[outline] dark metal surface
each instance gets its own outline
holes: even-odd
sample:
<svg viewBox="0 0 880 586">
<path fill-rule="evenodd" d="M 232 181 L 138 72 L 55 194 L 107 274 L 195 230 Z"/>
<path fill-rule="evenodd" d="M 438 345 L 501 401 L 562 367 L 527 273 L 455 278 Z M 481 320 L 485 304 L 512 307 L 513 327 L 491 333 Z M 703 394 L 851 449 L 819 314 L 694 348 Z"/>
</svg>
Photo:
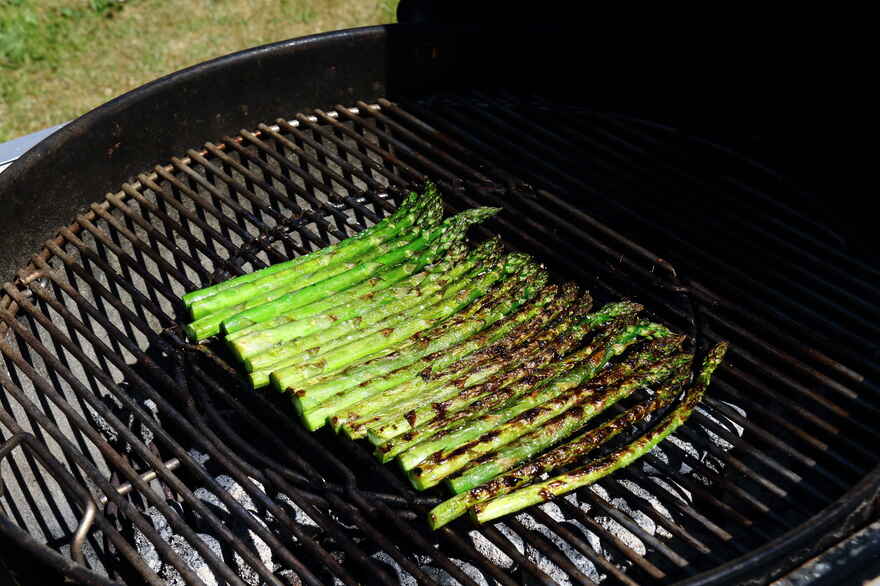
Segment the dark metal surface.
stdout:
<svg viewBox="0 0 880 586">
<path fill-rule="evenodd" d="M 61 488 L 27 480 L 45 476 L 28 457 L 6 458 L 4 517 L 65 553 L 87 498 L 107 500 L 86 545 L 88 566 L 115 579 L 180 580 L 197 584 L 206 571 L 232 583 L 285 583 L 293 572 L 302 583 L 393 581 L 398 569 L 426 584 L 452 578 L 462 583 L 606 579 L 622 584 L 763 582 L 869 516 L 880 482 L 875 451 L 878 366 L 868 351 L 873 325 L 850 312 L 877 312 L 876 268 L 842 250 L 835 236 L 786 203 L 796 192 L 757 165 L 680 130 L 530 96 L 495 91 L 440 94 L 429 98 L 315 110 L 224 139 L 148 172 L 75 219 L 6 288 L 0 304 L 1 352 L 7 360 L 0 414 L 2 438 L 20 437 L 19 424 L 51 450 L 41 466 L 64 483 Z M 186 345 L 179 334 L 181 292 L 319 247 L 387 215 L 403 189 L 430 177 L 439 183 L 453 207 L 498 204 L 506 210 L 486 228 L 543 259 L 556 271 L 585 282 L 599 300 L 635 295 L 661 319 L 707 343 L 723 337 L 733 341 L 732 354 L 700 412 L 655 454 L 578 495 L 477 530 L 464 520 L 431 534 L 422 517 L 442 492 L 413 493 L 393 469 L 376 464 L 366 449 L 326 433 L 309 434 L 272 393 L 250 393 L 219 349 Z M 155 553 L 158 564 L 131 552 L 132 542 Z M 199 564 L 184 556 L 169 532 L 199 556 Z M 135 488 L 124 498 L 116 487 L 127 481 Z M 163 465 L 172 457 L 181 461 L 177 471 Z M 510 561 L 486 551 L 490 543 Z M 774 214 L 750 214 L 758 205 Z M 153 470 L 158 482 L 142 481 Z"/>
</svg>

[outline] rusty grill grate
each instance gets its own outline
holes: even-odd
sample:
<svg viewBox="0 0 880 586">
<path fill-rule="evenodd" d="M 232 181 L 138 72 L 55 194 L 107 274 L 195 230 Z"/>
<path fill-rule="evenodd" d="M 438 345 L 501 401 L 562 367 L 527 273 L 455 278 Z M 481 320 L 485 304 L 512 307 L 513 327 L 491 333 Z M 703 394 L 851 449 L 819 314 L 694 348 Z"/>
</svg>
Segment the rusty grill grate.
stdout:
<svg viewBox="0 0 880 586">
<path fill-rule="evenodd" d="M 61 554 L 45 559 L 84 582 L 276 584 L 379 583 L 670 583 L 695 577 L 767 544 L 830 505 L 877 464 L 877 375 L 878 291 L 868 283 L 878 271 L 841 248 L 838 236 L 774 195 L 796 189 L 764 167 L 697 137 L 645 121 L 501 93 L 470 93 L 311 112 L 213 143 L 142 175 L 62 228 L 0 297 L 0 386 L 0 529 L 36 552 L 43 542 Z M 643 461 L 579 493 L 476 530 L 464 520 L 432 534 L 422 518 L 441 493 L 415 494 L 393 469 L 375 464 L 367 449 L 325 433 L 311 435 L 297 424 L 286 404 L 271 393 L 250 393 L 216 348 L 186 345 L 179 331 L 182 292 L 319 248 L 372 224 L 392 210 L 405 189 L 431 177 L 455 206 L 500 205 L 506 210 L 486 228 L 590 287 L 598 299 L 635 296 L 666 322 L 707 342 L 729 338 L 734 349 L 699 414 Z"/>
</svg>

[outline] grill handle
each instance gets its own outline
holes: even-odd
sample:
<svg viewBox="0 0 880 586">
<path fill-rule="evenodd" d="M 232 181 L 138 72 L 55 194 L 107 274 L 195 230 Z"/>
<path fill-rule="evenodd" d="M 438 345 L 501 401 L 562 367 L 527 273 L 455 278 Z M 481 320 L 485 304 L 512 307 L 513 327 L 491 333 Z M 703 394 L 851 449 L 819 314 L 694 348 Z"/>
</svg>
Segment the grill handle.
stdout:
<svg viewBox="0 0 880 586">
<path fill-rule="evenodd" d="M 89 498 L 86 504 L 86 509 L 84 514 L 77 527 L 71 546 L 71 555 L 74 560 L 81 565 L 85 565 L 82 549 L 97 514 L 98 506 L 93 498 Z M 116 488 L 118 494 L 123 496 L 129 493 L 133 487 L 131 483 L 127 482 Z M 149 482 L 155 479 L 159 475 L 155 470 L 151 470 L 141 475 L 141 479 L 145 482 Z M 180 465 L 180 461 L 176 457 L 164 463 L 165 467 L 172 471 Z M 108 496 L 101 496 L 98 500 L 102 507 L 108 502 Z"/>
</svg>

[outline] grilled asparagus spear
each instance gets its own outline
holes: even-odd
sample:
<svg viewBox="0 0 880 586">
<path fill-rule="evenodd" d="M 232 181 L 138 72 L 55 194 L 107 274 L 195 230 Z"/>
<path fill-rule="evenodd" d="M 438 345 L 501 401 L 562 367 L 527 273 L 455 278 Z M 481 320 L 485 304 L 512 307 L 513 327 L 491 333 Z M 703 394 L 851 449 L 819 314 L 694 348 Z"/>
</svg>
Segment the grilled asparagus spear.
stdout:
<svg viewBox="0 0 880 586">
<path fill-rule="evenodd" d="M 362 331 L 367 327 L 418 305 L 423 305 L 430 299 L 439 300 L 438 294 L 446 295 L 465 286 L 468 281 L 461 278 L 473 271 L 481 271 L 496 263 L 500 251 L 496 250 L 478 250 L 465 261 L 450 265 L 444 263 L 413 286 L 390 288 L 377 302 L 360 304 L 368 308 L 351 318 L 346 317 L 355 310 L 343 310 L 288 324 L 234 341 L 230 343 L 238 356 L 250 370 L 265 368 L 304 350 L 345 335 Z"/>
<path fill-rule="evenodd" d="M 378 250 L 390 251 L 412 241 L 415 235 L 408 228 L 396 231 L 381 230 L 370 237 L 356 239 L 347 239 L 348 244 L 328 253 L 318 254 L 292 268 L 220 291 L 209 297 L 193 302 L 189 307 L 194 320 L 206 316 L 231 306 L 235 306 L 273 290 L 283 288 L 290 291 L 299 289 L 316 282 L 314 275 L 318 273 L 327 274 L 326 278 L 343 271 L 337 269 L 352 264 L 361 264 L 376 257 Z M 418 216 L 418 226 L 422 231 L 432 229 L 442 216 L 442 205 L 438 199 L 432 198 L 417 206 L 423 217 Z"/>
<path fill-rule="evenodd" d="M 588 334 L 604 322 L 614 318 L 609 313 L 584 316 L 585 312 L 570 314 L 534 338 L 522 349 L 508 357 L 502 356 L 491 364 L 497 374 L 487 381 L 473 386 L 466 385 L 453 373 L 444 377 L 452 383 L 431 393 L 414 395 L 409 401 L 398 404 L 368 425 L 370 441 L 378 445 L 411 429 L 444 417 L 447 412 L 460 410 L 479 399 L 503 389 L 546 365 L 550 360 L 560 360 Z M 590 309 L 588 304 L 583 309 Z"/>
<path fill-rule="evenodd" d="M 476 503 L 471 510 L 472 516 L 479 524 L 523 509 L 534 504 L 543 502 L 581 487 L 588 486 L 611 473 L 630 464 L 652 449 L 687 420 L 705 392 L 714 371 L 720 363 L 727 348 L 727 343 L 721 343 L 712 350 L 703 366 L 695 384 L 689 388 L 681 404 L 644 435 L 626 446 L 618 449 L 573 471 L 519 489 L 513 492 L 484 502 Z M 433 516 L 428 520 L 435 526 Z"/>
<path fill-rule="evenodd" d="M 255 310 L 260 307 L 292 294 L 290 286 L 281 286 L 264 291 L 245 300 L 240 303 L 223 307 L 192 322 L 184 328 L 192 341 L 197 341 L 216 334 L 221 330 L 224 321 L 231 318 L 244 311 L 251 309 Z M 300 284 L 305 290 L 325 282 L 349 273 L 359 265 L 351 263 L 338 263 L 300 277 Z M 364 261 L 369 261 L 388 254 L 396 249 L 406 248 L 412 241 L 412 235 L 406 235 L 396 240 L 378 245 L 364 255 Z"/>
<path fill-rule="evenodd" d="M 618 401 L 628 396 L 641 386 L 646 386 L 643 381 L 638 381 L 637 375 L 634 382 L 626 381 L 615 387 L 607 387 L 597 392 L 587 403 L 576 405 L 547 421 L 539 428 L 520 437 L 514 441 L 476 460 L 462 470 L 456 477 L 448 479 L 447 484 L 454 493 L 461 493 L 488 481 L 579 430 L 593 418 Z M 668 395 L 680 389 L 690 375 L 689 367 L 692 355 L 680 355 L 681 363 L 671 374 L 662 391 Z"/>
<path fill-rule="evenodd" d="M 375 435 L 382 427 L 402 421 L 401 425 L 411 426 L 436 416 L 445 409 L 443 402 L 455 395 L 462 401 L 495 379 L 502 379 L 506 371 L 524 361 L 537 368 L 556 357 L 564 340 L 557 339 L 561 333 L 571 329 L 576 316 L 569 314 L 558 320 L 510 355 L 469 370 L 453 372 L 443 376 L 426 380 L 418 377 L 369 399 L 361 404 L 352 406 L 351 410 L 358 418 L 345 420 L 341 414 L 337 418 L 337 422 L 342 421 L 342 427 L 350 437 L 362 437 L 370 427 Z M 424 411 L 419 410 L 419 406 L 428 408 Z"/>
<path fill-rule="evenodd" d="M 385 462 L 398 455 L 403 470 L 409 470 L 433 453 L 460 445 L 477 437 L 495 423 L 492 416 L 478 420 L 502 405 L 511 405 L 519 398 L 531 392 L 536 393 L 546 384 L 555 384 L 558 376 L 560 386 L 572 383 L 560 375 L 577 368 L 588 358 L 595 348 L 590 345 L 583 349 L 573 353 L 561 361 L 539 370 L 522 380 L 458 411 L 450 412 L 445 416 L 378 445 L 375 453 Z M 616 383 L 629 376 L 637 370 L 653 363 L 676 351 L 683 341 L 685 336 L 674 336 L 646 342 L 644 348 L 640 349 L 595 379 L 595 384 L 604 386 Z"/>
<path fill-rule="evenodd" d="M 629 427 L 643 420 L 649 414 L 662 409 L 671 404 L 677 396 L 680 385 L 667 383 L 652 398 L 631 408 L 598 426 L 582 433 L 566 443 L 544 453 L 532 460 L 498 476 L 485 483 L 465 491 L 460 491 L 453 497 L 436 506 L 430 513 L 432 527 L 436 529 L 462 515 L 475 504 L 509 493 L 546 473 L 570 464 L 604 444 Z"/>
<path fill-rule="evenodd" d="M 546 279 L 546 273 L 539 273 L 538 278 L 522 286 L 506 300 L 498 299 L 499 303 L 491 303 L 480 313 L 435 337 L 428 337 L 409 347 L 407 352 L 401 352 L 394 356 L 385 357 L 342 373 L 337 379 L 326 381 L 296 393 L 308 425 L 317 424 L 365 398 L 412 379 L 436 362 L 452 361 L 480 346 L 483 340 L 492 340 L 503 335 L 517 325 L 539 314 L 556 292 L 556 287 L 551 285 L 536 294 L 536 290 Z M 472 334 L 496 322 L 494 326 L 477 335 Z M 532 300 L 518 311 L 513 311 L 534 296 Z M 340 391 L 333 392 L 334 388 L 341 387 Z"/>
<path fill-rule="evenodd" d="M 362 263 L 348 271 L 279 297 L 273 301 L 250 308 L 224 320 L 222 326 L 224 332 L 231 333 L 249 326 L 255 322 L 264 321 L 351 287 L 373 276 L 386 267 L 395 265 L 412 258 L 432 242 L 439 239 L 443 244 L 445 250 L 462 238 L 468 227 L 497 213 L 498 208 L 478 208 L 465 211 L 444 221 L 440 226 L 423 232 L 409 244 L 399 247 L 368 262 Z"/>
<path fill-rule="evenodd" d="M 547 421 L 562 410 L 580 403 L 592 397 L 596 393 L 594 388 L 588 386 L 577 388 L 541 403 L 533 403 L 527 400 L 520 400 L 518 404 L 505 409 L 504 423 L 475 440 L 457 447 L 453 450 L 435 453 L 407 473 L 416 489 L 423 490 L 435 485 L 448 476 L 454 473 L 476 458 L 493 450 L 517 438 Z M 668 330 L 657 325 L 644 323 L 626 327 L 614 328 L 609 333 L 607 345 L 589 358 L 590 365 L 581 370 L 591 376 L 608 362 L 612 357 L 620 354 L 640 336 L 651 335 L 652 331 L 662 331 L 664 335 L 668 335 Z M 515 416 L 505 416 L 518 411 Z"/>
<path fill-rule="evenodd" d="M 254 389 L 269 383 L 271 373 L 322 359 L 324 355 L 338 347 L 354 343 L 368 337 L 387 332 L 391 328 L 399 327 L 404 322 L 427 315 L 429 311 L 443 309 L 443 302 L 467 303 L 468 299 L 485 291 L 491 284 L 491 278 L 480 287 L 480 281 L 470 278 L 456 278 L 460 275 L 452 275 L 456 279 L 444 289 L 432 291 L 430 287 L 402 299 L 399 303 L 391 304 L 371 313 L 371 321 L 358 317 L 300 339 L 281 345 L 277 348 L 246 360 L 246 367 L 254 369 L 249 376 Z M 473 268 L 471 277 L 477 277 L 484 267 Z M 372 319 L 382 319 L 377 323 L 373 323 Z M 465 300 L 460 299 L 459 295 L 465 295 Z"/>
<path fill-rule="evenodd" d="M 513 266 L 522 266 L 528 262 L 522 255 L 510 255 L 506 263 L 506 268 L 500 267 L 483 275 L 476 284 L 450 299 L 433 306 L 420 315 L 396 327 L 390 327 L 325 353 L 318 360 L 304 364 L 292 366 L 273 372 L 271 376 L 272 381 L 277 389 L 284 391 L 318 375 L 334 372 L 384 348 L 392 348 L 416 333 L 426 330 L 452 315 L 482 295 Z"/>
<path fill-rule="evenodd" d="M 413 192 L 403 201 L 396 211 L 373 226 L 349 238 L 306 255 L 284 262 L 207 287 L 183 295 L 182 299 L 186 307 L 230 289 L 259 280 L 271 275 L 297 268 L 303 273 L 312 272 L 321 266 L 326 266 L 330 263 L 326 261 L 315 263 L 316 259 L 326 257 L 333 258 L 342 249 L 357 246 L 361 250 L 361 242 L 367 242 L 372 247 L 413 226 L 426 209 L 442 205 L 434 184 L 428 184 L 424 195 Z"/>
<path fill-rule="evenodd" d="M 224 336 L 227 343 L 234 348 L 242 338 L 251 338 L 247 345 L 248 351 L 270 346 L 287 336 L 299 337 L 367 312 L 376 305 L 394 298 L 402 288 L 409 289 L 417 286 L 430 275 L 447 272 L 468 256 L 468 248 L 463 242 L 452 247 L 444 259 L 436 263 L 434 257 L 437 253 L 436 241 L 415 261 L 388 268 L 375 276 L 347 290 L 263 322 L 254 323 L 238 331 Z"/>
</svg>

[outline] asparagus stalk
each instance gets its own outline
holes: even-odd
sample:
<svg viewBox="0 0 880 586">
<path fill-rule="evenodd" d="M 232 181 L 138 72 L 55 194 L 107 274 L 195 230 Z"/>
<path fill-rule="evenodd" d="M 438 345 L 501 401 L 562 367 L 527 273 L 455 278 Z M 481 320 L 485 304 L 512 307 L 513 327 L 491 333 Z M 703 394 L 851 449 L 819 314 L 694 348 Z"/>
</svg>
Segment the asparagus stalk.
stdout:
<svg viewBox="0 0 880 586">
<path fill-rule="evenodd" d="M 281 298 L 291 293 L 291 288 L 283 285 L 266 291 L 261 294 L 253 296 L 238 304 L 221 308 L 192 322 L 184 328 L 192 341 L 197 341 L 218 333 L 223 322 L 241 312 L 251 308 L 256 308 Z M 351 263 L 338 263 L 301 277 L 301 284 L 305 287 L 323 282 L 353 270 L 358 265 Z M 408 245 L 411 241 L 410 236 L 406 236 L 388 243 L 380 244 L 364 256 L 363 260 L 368 261 L 386 254 L 395 249 Z"/>
<path fill-rule="evenodd" d="M 548 286 L 536 294 L 536 290 L 546 279 L 546 273 L 542 272 L 499 305 L 491 304 L 481 313 L 433 339 L 427 338 L 417 345 L 411 346 L 406 351 L 368 363 L 347 371 L 334 379 L 297 392 L 295 401 L 300 401 L 298 408 L 305 412 L 306 423 L 322 421 L 365 398 L 404 382 L 418 375 L 434 361 L 452 360 L 482 345 L 477 339 L 483 340 L 486 335 L 502 336 L 518 324 L 539 314 L 556 292 L 556 285 Z M 503 317 L 533 297 L 529 303 L 511 315 Z M 497 321 L 496 325 L 477 335 L 473 334 Z M 496 339 L 490 336 L 488 340 Z"/>
<path fill-rule="evenodd" d="M 399 385 L 419 378 L 419 369 L 421 365 L 418 362 L 376 380 L 358 386 L 341 396 L 332 397 L 314 408 L 303 410 L 303 420 L 308 427 L 322 424 L 332 415 L 334 428 L 338 432 L 342 424 L 341 420 L 334 419 L 337 416 L 343 414 L 349 415 L 350 410 L 345 408 L 350 404 L 362 406 L 354 397 L 368 397 L 365 401 L 372 402 L 380 389 L 385 391 Z M 522 275 L 521 287 L 517 295 L 521 297 L 534 295 L 533 285 L 527 283 L 528 275 L 539 270 L 536 266 L 530 265 L 525 268 Z M 516 291 L 514 279 L 502 284 L 493 294 L 502 299 L 508 296 L 510 291 Z M 351 417 L 356 416 L 357 412 L 353 412 Z M 410 349 L 418 349 L 417 346 Z"/>
<path fill-rule="evenodd" d="M 481 523 L 512 513 L 591 484 L 619 469 L 627 466 L 651 450 L 687 420 L 707 389 L 712 374 L 720 363 L 727 349 L 727 343 L 721 343 L 713 349 L 704 364 L 697 381 L 687 392 L 681 404 L 644 435 L 631 443 L 568 473 L 561 474 L 542 482 L 536 483 L 499 497 L 484 502 L 476 503 L 471 510 L 472 516 L 476 522 Z M 429 520 L 433 528 L 441 526 L 435 520 L 432 510 Z"/>
<path fill-rule="evenodd" d="M 547 421 L 539 428 L 526 434 L 496 450 L 476 460 L 462 470 L 456 477 L 448 479 L 447 484 L 454 493 L 461 493 L 484 483 L 564 439 L 585 426 L 592 418 L 601 413 L 615 403 L 625 398 L 641 387 L 646 386 L 646 382 L 637 375 L 615 387 L 607 387 L 599 391 L 586 404 L 576 405 Z M 689 367 L 692 355 L 680 355 L 680 365 L 673 370 L 668 381 L 661 390 L 672 399 L 672 395 L 686 382 L 690 374 Z"/>
<path fill-rule="evenodd" d="M 334 372 L 362 358 L 385 348 L 393 348 L 414 334 L 425 330 L 447 318 L 479 297 L 483 296 L 492 285 L 513 267 L 520 267 L 527 262 L 525 255 L 509 255 L 505 267 L 490 271 L 481 277 L 475 285 L 461 292 L 450 300 L 446 300 L 427 310 L 424 314 L 398 326 L 387 328 L 361 339 L 339 347 L 322 355 L 319 360 L 278 370 L 272 373 L 271 379 L 277 390 L 286 391 L 317 375 Z"/>
<path fill-rule="evenodd" d="M 568 312 L 578 293 L 578 285 L 573 282 L 567 282 L 562 288 L 560 296 L 548 305 L 545 311 L 529 321 L 520 324 L 509 333 L 493 343 L 488 343 L 483 347 L 459 359 L 451 364 L 441 366 L 435 363 L 421 375 L 427 378 L 435 378 L 451 372 L 465 372 L 487 362 L 504 356 L 523 341 L 528 339 L 547 324 L 556 319 L 563 310 Z M 578 312 L 588 313 L 592 305 L 592 297 L 586 290 L 575 306 Z M 488 336 L 488 333 L 480 335 Z"/>
<path fill-rule="evenodd" d="M 494 477 L 490 481 L 461 492 L 433 508 L 429 516 L 434 530 L 459 517 L 475 504 L 506 494 L 538 478 L 542 475 L 572 463 L 609 441 L 627 428 L 646 418 L 649 414 L 664 408 L 671 404 L 676 398 L 680 385 L 667 382 L 649 401 L 639 404 L 596 427 L 582 433 L 571 440 L 509 471 Z"/>
<path fill-rule="evenodd" d="M 417 377 L 404 384 L 374 396 L 350 409 L 356 418 L 346 420 L 343 414 L 338 415 L 336 420 L 350 437 L 359 438 L 366 434 L 369 427 L 376 438 L 378 433 L 391 433 L 388 426 L 394 425 L 410 427 L 436 416 L 446 409 L 445 400 L 454 395 L 465 398 L 492 382 L 499 384 L 505 372 L 524 361 L 536 369 L 557 356 L 564 341 L 559 337 L 573 326 L 574 315 L 565 315 L 513 353 L 470 370 L 450 373 L 442 377 L 427 379 Z M 418 406 L 427 407 L 423 411 Z M 549 347 L 543 348 L 549 342 Z"/>
<path fill-rule="evenodd" d="M 264 368 L 285 358 L 322 343 L 356 331 L 406 310 L 429 299 L 440 300 L 433 297 L 451 283 L 456 284 L 462 276 L 473 270 L 496 262 L 500 252 L 498 248 L 480 247 L 466 261 L 453 264 L 442 263 L 414 286 L 389 289 L 377 302 L 361 304 L 304 320 L 300 320 L 229 342 L 234 351 L 250 370 Z"/>
<path fill-rule="evenodd" d="M 535 266 L 527 266 L 522 272 L 504 280 L 473 304 L 481 306 L 481 311 L 471 318 L 462 321 L 457 315 L 437 327 L 413 336 L 409 341 L 392 352 L 350 367 L 343 372 L 328 376 L 320 376 L 305 382 L 297 389 L 294 402 L 298 409 L 308 410 L 326 401 L 334 401 L 348 391 L 365 388 L 383 377 L 402 374 L 405 367 L 409 376 L 415 376 L 429 364 L 428 359 L 446 355 L 446 349 L 459 343 L 484 327 L 483 317 L 490 318 L 493 323 L 502 316 L 497 315 L 496 304 L 512 300 L 516 303 L 510 305 L 510 309 L 514 309 L 535 295 L 535 287 L 523 281 L 522 276 L 536 274 L 533 278 L 543 283 L 548 277 L 545 271 L 539 271 Z M 454 322 L 455 328 L 445 327 Z"/>
<path fill-rule="evenodd" d="M 449 383 L 429 393 L 415 393 L 407 401 L 399 403 L 367 423 L 369 438 L 374 445 L 378 445 L 409 430 L 443 418 L 447 412 L 462 409 L 479 399 L 502 389 L 531 374 L 551 361 L 561 359 L 593 329 L 594 322 L 590 320 L 576 320 L 576 315 L 570 315 L 546 330 L 512 355 L 499 357 L 496 361 L 489 363 L 496 373 L 490 378 L 472 386 L 464 384 L 456 372 L 445 376 Z"/>
<path fill-rule="evenodd" d="M 387 462 L 399 455 L 401 467 L 405 470 L 411 469 L 428 456 L 438 451 L 459 445 L 480 435 L 461 438 L 454 435 L 462 430 L 461 423 L 477 418 L 550 382 L 556 377 L 581 361 L 582 353 L 576 352 L 560 361 L 543 368 L 526 372 L 526 376 L 519 378 L 512 374 L 516 382 L 489 393 L 460 408 L 452 408 L 441 417 L 377 444 L 375 454 L 382 462 Z M 616 367 L 607 371 L 598 379 L 604 384 L 612 384 L 632 373 L 637 369 L 662 358 L 675 351 L 686 336 L 681 335 L 674 338 L 650 341 L 645 349 L 634 353 L 640 360 L 637 366 L 624 369 Z"/>
<path fill-rule="evenodd" d="M 395 438 L 376 448 L 388 457 L 398 456 L 401 467 L 405 470 L 412 469 L 432 454 L 451 449 L 477 438 L 502 423 L 535 405 L 551 399 L 591 378 L 604 358 L 602 348 L 608 341 L 606 333 L 592 343 L 568 356 L 560 362 L 539 370 L 521 381 L 460 411 L 447 414 L 446 419 L 438 419 Z M 651 341 L 643 348 L 633 353 L 625 360 L 604 372 L 595 379 L 595 384 L 610 385 L 674 352 L 684 337 L 678 336 Z"/>
<path fill-rule="evenodd" d="M 449 270 L 457 263 L 465 259 L 469 250 L 465 243 L 459 243 L 452 247 L 443 260 L 427 268 L 435 259 L 439 252 L 436 242 L 429 246 L 415 261 L 387 268 L 369 279 L 336 295 L 317 301 L 266 321 L 255 323 L 233 333 L 227 334 L 224 339 L 230 343 L 269 330 L 301 321 L 303 329 L 311 327 L 311 320 L 315 320 L 322 324 L 328 320 L 332 322 L 351 318 L 364 312 L 374 303 L 382 301 L 395 294 L 396 287 L 415 287 L 431 274 Z M 297 329 L 297 335 L 307 335 L 305 329 L 301 332 Z"/>
<path fill-rule="evenodd" d="M 525 398 L 503 410 L 500 417 L 504 422 L 478 438 L 453 449 L 434 453 L 407 473 L 416 489 L 423 490 L 435 485 L 448 476 L 456 472 L 476 458 L 510 442 L 547 421 L 557 413 L 591 398 L 596 393 L 596 387 L 591 385 L 575 388 L 550 399 L 546 393 L 547 398 L 539 403 Z M 617 329 L 613 329 L 608 342 L 601 350 L 590 357 L 589 366 L 581 368 L 583 380 L 587 380 L 613 356 L 620 354 L 641 335 L 650 335 L 655 324 L 640 324 Z M 668 375 L 668 369 L 658 374 Z"/>
<path fill-rule="evenodd" d="M 257 297 L 269 291 L 283 287 L 291 291 L 302 288 L 315 282 L 310 276 L 318 271 L 331 269 L 336 266 L 350 263 L 359 264 L 374 256 L 372 252 L 378 246 L 386 247 L 396 243 L 396 247 L 413 239 L 413 234 L 408 230 L 399 230 L 395 232 L 382 231 L 370 237 L 354 240 L 348 239 L 348 244 L 328 253 L 311 255 L 309 260 L 287 270 L 275 273 L 219 292 L 211 296 L 192 303 L 189 308 L 194 319 L 209 315 L 227 307 L 238 305 L 253 297 Z M 422 231 L 433 228 L 442 215 L 442 205 L 437 197 L 416 205 L 418 210 L 427 213 L 426 223 L 418 222 Z"/>
<path fill-rule="evenodd" d="M 273 301 L 243 311 L 223 321 L 222 328 L 227 333 L 232 333 L 249 326 L 255 322 L 264 321 L 351 287 L 371 277 L 387 266 L 392 266 L 415 256 L 431 242 L 440 239 L 443 249 L 447 249 L 462 238 L 468 227 L 497 213 L 498 208 L 477 208 L 468 210 L 446 220 L 438 227 L 425 231 L 411 242 L 382 255 L 370 262 L 361 263 L 357 267 L 333 277 L 279 297 Z"/>
<path fill-rule="evenodd" d="M 284 262 L 207 287 L 183 295 L 182 300 L 187 308 L 194 303 L 212 296 L 218 293 L 304 264 L 319 256 L 331 255 L 341 249 L 361 240 L 380 238 L 379 242 L 383 241 L 391 234 L 404 230 L 413 225 L 427 203 L 431 200 L 441 203 L 434 184 L 427 184 L 424 196 L 412 191 L 394 213 L 371 227 L 347 239 L 309 254 Z"/>
<path fill-rule="evenodd" d="M 424 440 L 433 436 L 438 430 L 451 427 L 452 423 L 470 418 L 469 412 L 490 404 L 497 406 L 503 402 L 499 397 L 509 397 L 516 393 L 515 389 L 531 389 L 540 378 L 539 373 L 562 369 L 557 367 L 565 361 L 547 364 L 566 354 L 581 338 L 578 331 L 569 331 L 562 336 L 556 347 L 543 350 L 533 357 L 477 386 L 466 389 L 459 395 L 454 395 L 441 403 L 436 403 L 439 415 L 385 439 L 388 434 L 381 428 L 368 430 L 368 437 L 376 447 L 375 456 L 385 463 Z M 442 448 L 436 447 L 425 453 L 424 457 Z M 399 424 L 397 420 L 385 426 Z"/>
<path fill-rule="evenodd" d="M 358 317 L 300 339 L 294 340 L 245 361 L 246 367 L 251 370 L 250 379 L 255 389 L 269 384 L 271 373 L 318 359 L 333 349 L 397 327 L 406 320 L 417 317 L 445 300 L 455 299 L 456 295 L 469 286 L 473 286 L 474 282 L 468 278 L 460 279 L 461 274 L 449 274 L 449 278 L 455 278 L 452 284 L 441 290 L 433 290 L 426 288 L 417 293 L 401 299 L 398 303 L 390 304 L 371 313 L 369 320 Z M 479 273 L 484 267 L 472 268 L 472 273 Z M 436 288 L 441 289 L 442 285 L 437 283 Z M 376 318 L 383 320 L 375 323 Z"/>
</svg>

